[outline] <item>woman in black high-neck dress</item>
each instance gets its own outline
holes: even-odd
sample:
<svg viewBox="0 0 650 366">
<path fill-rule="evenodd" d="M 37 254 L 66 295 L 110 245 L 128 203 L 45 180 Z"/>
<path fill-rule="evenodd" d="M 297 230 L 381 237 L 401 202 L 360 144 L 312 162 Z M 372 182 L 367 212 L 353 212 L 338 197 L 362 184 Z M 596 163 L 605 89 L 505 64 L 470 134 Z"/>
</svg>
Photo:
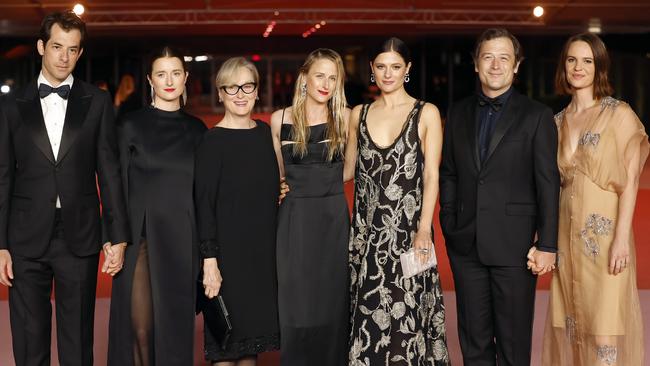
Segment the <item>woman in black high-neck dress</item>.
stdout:
<svg viewBox="0 0 650 366">
<path fill-rule="evenodd" d="M 197 208 L 197 224 L 203 266 L 202 282 L 205 296 L 212 298 L 221 294 L 230 315 L 232 331 L 224 349 L 215 339 L 208 326 L 204 326 L 205 343 L 204 358 L 217 366 L 255 366 L 258 353 L 279 349 L 275 244 L 276 221 L 279 191 L 279 171 L 269 127 L 266 123 L 250 119 L 256 99 L 259 75 L 255 65 L 241 56 L 225 60 L 217 74 L 216 80 L 220 101 L 224 104 L 225 113 L 223 119 L 206 133 L 196 153 L 195 200 Z"/>
<path fill-rule="evenodd" d="M 152 105 L 126 115 L 119 123 L 118 128 L 122 173 L 128 205 L 133 242 L 127 246 L 123 270 L 113 280 L 109 330 L 108 364 L 117 366 L 134 365 L 172 365 L 185 366 L 193 364 L 195 282 L 198 274 L 198 250 L 194 217 L 193 190 L 194 151 L 206 129 L 203 122 L 181 110 L 181 101 L 187 76 L 181 55 L 165 47 L 154 55 L 148 77 L 152 88 Z"/>
</svg>

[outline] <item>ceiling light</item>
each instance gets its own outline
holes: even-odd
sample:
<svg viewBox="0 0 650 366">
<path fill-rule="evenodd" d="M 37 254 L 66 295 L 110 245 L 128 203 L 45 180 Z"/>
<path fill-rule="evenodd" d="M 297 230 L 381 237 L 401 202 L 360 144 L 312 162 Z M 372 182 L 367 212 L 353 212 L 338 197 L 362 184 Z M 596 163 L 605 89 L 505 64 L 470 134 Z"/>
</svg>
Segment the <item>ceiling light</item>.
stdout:
<svg viewBox="0 0 650 366">
<path fill-rule="evenodd" d="M 538 18 L 542 16 L 544 13 L 544 8 L 541 6 L 536 6 L 533 10 L 533 15 Z"/>
<path fill-rule="evenodd" d="M 588 27 L 588 32 L 593 33 L 599 34 L 602 31 L 601 22 L 599 18 L 592 18 L 589 20 Z"/>
<path fill-rule="evenodd" d="M 193 59 L 197 62 L 201 62 L 206 61 L 208 60 L 208 56 L 206 55 L 200 55 L 198 56 L 197 56 Z"/>
<path fill-rule="evenodd" d="M 80 17 L 85 12 L 85 8 L 82 4 L 76 3 L 78 4 L 74 5 L 73 9 L 72 9 L 75 14 Z"/>
<path fill-rule="evenodd" d="M 193 57 L 191 56 L 185 56 L 183 57 L 185 62 L 191 62 L 193 61 Z"/>
<path fill-rule="evenodd" d="M 11 89 L 10 86 L 5 84 L 0 87 L 0 93 L 5 94 L 9 93 Z"/>
</svg>

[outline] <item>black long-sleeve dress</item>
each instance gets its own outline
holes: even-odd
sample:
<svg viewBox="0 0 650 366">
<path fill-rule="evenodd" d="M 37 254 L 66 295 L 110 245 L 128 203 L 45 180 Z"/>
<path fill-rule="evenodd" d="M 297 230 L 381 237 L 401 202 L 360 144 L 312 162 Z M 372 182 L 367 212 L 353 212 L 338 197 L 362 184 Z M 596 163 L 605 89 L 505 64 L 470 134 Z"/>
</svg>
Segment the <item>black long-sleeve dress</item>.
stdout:
<svg viewBox="0 0 650 366">
<path fill-rule="evenodd" d="M 194 152 L 206 129 L 201 120 L 181 111 L 170 112 L 148 107 L 124 116 L 118 125 L 118 139 L 122 172 L 132 231 L 133 243 L 126 248 L 123 270 L 114 277 L 110 312 L 108 365 L 133 365 L 133 346 L 134 340 L 131 311 L 133 277 L 142 236 L 146 235 L 153 310 L 153 345 L 156 364 L 187 366 L 193 363 L 194 316 L 195 284 L 198 273 L 198 240 L 196 234 L 193 199 Z"/>
<path fill-rule="evenodd" d="M 205 326 L 205 359 L 213 361 L 233 360 L 279 348 L 275 241 L 279 186 L 279 172 L 269 126 L 259 120 L 252 129 L 233 129 L 216 127 L 207 132 L 197 151 L 195 174 L 195 197 L 201 254 L 205 258 L 216 257 L 223 281 L 220 292 L 230 313 L 233 330 L 226 349 L 222 351 Z"/>
</svg>

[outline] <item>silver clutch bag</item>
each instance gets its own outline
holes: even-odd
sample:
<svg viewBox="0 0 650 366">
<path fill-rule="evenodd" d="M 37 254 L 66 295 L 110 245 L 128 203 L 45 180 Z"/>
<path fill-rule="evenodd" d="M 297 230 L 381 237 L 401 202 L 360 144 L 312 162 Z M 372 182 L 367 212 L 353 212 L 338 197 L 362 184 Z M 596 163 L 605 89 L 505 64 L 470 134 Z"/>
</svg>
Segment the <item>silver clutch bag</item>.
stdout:
<svg viewBox="0 0 650 366">
<path fill-rule="evenodd" d="M 437 264 L 437 260 L 433 245 L 429 249 L 429 256 L 426 262 L 422 263 L 416 254 L 416 249 L 412 248 L 405 252 L 400 255 L 400 260 L 403 274 L 405 278 L 409 278 L 422 272 L 436 265 Z"/>
</svg>

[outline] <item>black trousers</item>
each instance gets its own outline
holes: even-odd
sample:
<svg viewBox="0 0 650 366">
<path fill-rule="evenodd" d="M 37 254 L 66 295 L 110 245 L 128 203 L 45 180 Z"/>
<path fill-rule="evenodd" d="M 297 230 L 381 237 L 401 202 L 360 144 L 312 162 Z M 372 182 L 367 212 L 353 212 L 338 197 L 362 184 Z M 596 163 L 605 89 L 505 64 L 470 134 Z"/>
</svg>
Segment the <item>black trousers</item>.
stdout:
<svg viewBox="0 0 650 366">
<path fill-rule="evenodd" d="M 57 209 L 55 228 L 47 252 L 41 257 L 36 259 L 17 256 L 12 256 L 14 276 L 13 286 L 9 288 L 9 305 L 14 357 L 17 366 L 50 366 L 52 309 L 50 300 L 53 282 L 55 290 L 57 337 L 59 364 L 63 366 L 93 366 L 93 332 L 96 286 L 99 254 L 86 257 L 75 256 L 69 249 L 63 237 L 63 225 Z"/>
<path fill-rule="evenodd" d="M 467 256 L 459 255 L 450 250 L 448 252 L 455 284 L 457 304 L 459 338 L 465 366 L 530 366 L 536 278 L 526 267 L 526 258 L 522 258 L 522 267 L 487 266 L 481 263 L 475 247 Z"/>
</svg>

